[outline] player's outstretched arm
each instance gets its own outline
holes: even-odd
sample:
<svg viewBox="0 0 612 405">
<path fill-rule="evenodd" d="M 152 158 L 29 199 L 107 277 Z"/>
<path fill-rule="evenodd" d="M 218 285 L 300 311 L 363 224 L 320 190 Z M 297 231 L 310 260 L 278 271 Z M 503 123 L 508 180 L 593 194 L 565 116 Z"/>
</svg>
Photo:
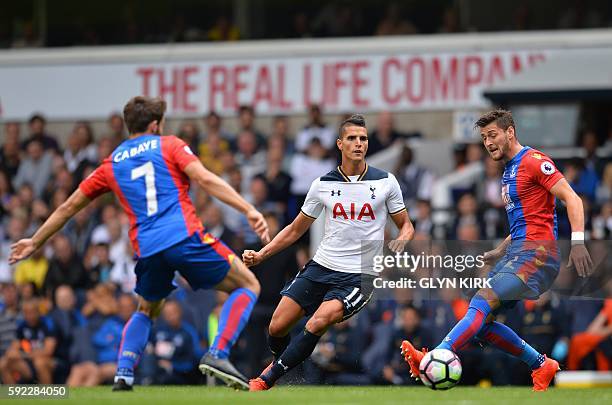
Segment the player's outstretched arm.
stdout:
<svg viewBox="0 0 612 405">
<path fill-rule="evenodd" d="M 593 265 L 589 253 L 584 244 L 584 210 L 582 200 L 574 191 L 566 180 L 562 177 L 549 191 L 557 198 L 561 200 L 565 203 L 572 232 L 572 245 L 568 262 L 568 267 L 575 267 L 579 276 L 584 277 L 590 275 L 593 269 Z"/>
<path fill-rule="evenodd" d="M 196 181 L 206 192 L 243 213 L 247 218 L 250 225 L 265 245 L 269 241 L 269 236 L 268 225 L 262 214 L 258 211 L 239 194 L 226 182 L 221 178 L 205 168 L 200 161 L 193 161 L 185 167 L 184 172 L 188 175 L 190 179 Z"/>
<path fill-rule="evenodd" d="M 397 238 L 389 243 L 389 249 L 395 253 L 399 253 L 403 252 L 406 243 L 411 240 L 414 236 L 415 230 L 406 210 L 402 210 L 402 211 L 390 216 L 399 230 L 400 231 Z"/>
<path fill-rule="evenodd" d="M 65 225 L 64 224 L 91 201 L 80 189 L 77 189 L 69 198 L 56 209 L 31 238 L 20 240 L 11 246 L 11 250 L 9 258 L 9 264 L 13 264 L 28 257 L 39 248 L 52 236 Z"/>
<path fill-rule="evenodd" d="M 314 221 L 314 219 L 305 215 L 301 211 L 293 222 L 286 227 L 274 237 L 272 241 L 257 252 L 253 250 L 246 250 L 242 255 L 244 263 L 249 267 L 257 265 L 271 256 L 288 247 L 300 238 L 308 229 Z"/>
</svg>

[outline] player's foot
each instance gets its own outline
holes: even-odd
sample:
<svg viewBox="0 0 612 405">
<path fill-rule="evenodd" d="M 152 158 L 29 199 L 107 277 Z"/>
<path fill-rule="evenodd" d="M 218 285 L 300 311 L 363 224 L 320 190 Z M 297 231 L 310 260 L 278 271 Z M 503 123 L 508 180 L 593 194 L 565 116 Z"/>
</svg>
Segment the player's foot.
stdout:
<svg viewBox="0 0 612 405">
<path fill-rule="evenodd" d="M 422 359 L 427 351 L 426 349 L 418 350 L 408 341 L 404 340 L 401 345 L 401 352 L 404 357 L 405 361 L 409 364 L 411 372 L 411 376 L 417 379 L 419 378 L 419 366 Z"/>
<path fill-rule="evenodd" d="M 556 372 L 560 370 L 558 362 L 556 360 L 545 357 L 545 362 L 538 368 L 532 371 L 533 387 L 533 391 L 546 391 L 549 385 L 554 377 Z"/>
<path fill-rule="evenodd" d="M 249 391 L 260 391 L 269 390 L 270 388 L 267 384 L 262 378 L 258 377 L 259 378 L 251 379 L 249 382 Z"/>
<path fill-rule="evenodd" d="M 111 391 L 133 391 L 134 374 L 133 370 L 126 368 L 118 368 L 116 375 L 114 378 L 114 383 Z"/>
<path fill-rule="evenodd" d="M 245 390 L 249 390 L 249 384 L 246 379 L 232 364 L 228 359 L 224 359 L 218 358 L 207 352 L 200 361 L 199 369 L 202 373 L 217 377 L 223 381 L 229 386 L 236 389 Z"/>
<path fill-rule="evenodd" d="M 114 382 L 112 389 L 112 391 L 132 391 L 133 389 L 132 385 L 127 384 L 125 380 L 121 378 Z"/>
</svg>

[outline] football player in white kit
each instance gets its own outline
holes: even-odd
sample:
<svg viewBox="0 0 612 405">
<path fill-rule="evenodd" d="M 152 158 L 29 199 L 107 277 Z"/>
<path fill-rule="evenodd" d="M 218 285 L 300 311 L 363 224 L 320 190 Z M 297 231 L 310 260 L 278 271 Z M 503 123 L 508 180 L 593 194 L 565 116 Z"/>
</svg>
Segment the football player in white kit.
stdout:
<svg viewBox="0 0 612 405">
<path fill-rule="evenodd" d="M 297 241 L 308 229 L 321 212 L 325 210 L 325 231 L 323 239 L 314 256 L 298 274 L 281 292 L 282 297 L 272 317 L 269 327 L 269 345 L 275 359 L 258 377 L 250 381 L 250 391 L 258 391 L 270 389 L 279 378 L 310 356 L 320 338 L 331 325 L 349 318 L 363 308 L 371 297 L 373 289 L 372 283 L 376 274 L 373 270 L 373 254 L 382 254 L 385 225 L 389 214 L 399 230 L 398 238 L 389 243 L 389 248 L 396 253 L 404 249 L 405 243 L 413 237 L 414 229 L 406 210 L 398 182 L 393 174 L 368 166 L 365 160 L 368 144 L 368 136 L 364 118 L 360 115 L 353 115 L 340 125 L 337 146 L 342 155 L 341 165 L 313 182 L 300 212 L 293 222 L 282 230 L 271 242 L 259 251 L 248 250 L 243 253 L 243 260 L 247 266 L 254 266 Z M 301 334 L 291 341 L 289 331 L 303 316 L 311 316 Z"/>
</svg>

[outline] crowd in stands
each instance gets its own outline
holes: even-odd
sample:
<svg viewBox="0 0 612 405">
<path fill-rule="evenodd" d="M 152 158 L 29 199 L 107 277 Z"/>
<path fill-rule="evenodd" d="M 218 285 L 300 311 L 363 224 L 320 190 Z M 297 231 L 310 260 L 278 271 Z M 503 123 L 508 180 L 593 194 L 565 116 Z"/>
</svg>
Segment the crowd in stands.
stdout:
<svg viewBox="0 0 612 405">
<path fill-rule="evenodd" d="M 11 243 L 31 234 L 126 136 L 121 115 L 109 116 L 107 133 L 94 134 L 88 122 L 78 122 L 64 144 L 47 131 L 45 117 L 37 113 L 27 122 L 28 133 L 21 133 L 21 123 L 5 122 L 0 149 L 0 365 L 2 383 L 36 381 L 41 383 L 64 382 L 75 386 L 108 383 L 113 376 L 123 326 L 135 308 L 133 255 L 127 233 L 129 222 L 112 195 L 103 195 L 76 215 L 59 234 L 28 259 L 10 267 L 7 261 Z M 240 127 L 235 135 L 224 130 L 223 118 L 212 111 L 200 120 L 184 121 L 176 131 L 210 170 L 222 177 L 266 215 L 273 236 L 296 215 L 312 180 L 337 166 L 335 143 L 338 124 L 327 119 L 317 105 L 310 107 L 308 124 L 294 133 L 286 116 L 275 117 L 270 128 L 259 128 L 254 109 L 244 105 L 237 111 Z M 407 338 L 419 345 L 432 348 L 467 310 L 467 296 L 442 290 L 438 296 L 422 296 L 409 289 L 398 289 L 391 296 L 376 298 L 359 315 L 333 327 L 322 339 L 311 359 L 288 380 L 336 384 L 408 384 L 412 380 L 398 350 L 400 339 Z M 415 226 L 417 239 L 499 240 L 508 234 L 499 181 L 503 167 L 489 158 L 479 144 L 457 145 L 454 151 L 456 172 L 476 162 L 484 166 L 484 178 L 453 191 L 452 219 L 442 224 L 434 220 L 430 193 L 438 175 L 433 167 L 419 165 L 407 140 L 421 136 L 399 132 L 390 113 L 382 112 L 370 130 L 370 155 L 395 145 L 403 150 L 395 172 Z M 612 284 L 603 285 L 605 300 L 573 300 L 554 292 L 545 294 L 538 301 L 523 301 L 504 315 L 504 320 L 535 346 L 573 369 L 610 369 L 612 354 Z M 177 286 L 152 329 L 149 344 L 138 369 L 138 380 L 144 384 L 196 384 L 203 379 L 195 367 L 215 333 L 223 294 L 210 291 L 193 291 L 177 276 Z M 309 259 L 308 238 L 252 269 L 262 285 L 261 295 L 248 325 L 232 353 L 235 364 L 249 376 L 256 376 L 270 361 L 265 332 L 273 310 L 280 298 L 279 291 Z M 588 238 L 609 241 L 612 230 L 612 162 L 597 157 L 598 137 L 587 130 L 580 139 L 587 157 L 558 162 L 566 177 L 585 202 Z M 196 210 L 209 232 L 227 243 L 236 252 L 260 246 L 242 214 L 214 200 L 194 187 L 191 194 Z M 495 384 L 528 383 L 529 372 L 516 362 L 509 371 L 499 363 L 510 364 L 510 357 L 487 348 L 463 352 L 464 383 L 477 383 L 486 378 Z M 563 206 L 558 206 L 559 236 L 567 238 L 570 232 Z M 563 270 L 557 281 L 559 288 L 571 286 L 576 276 Z"/>
<path fill-rule="evenodd" d="M 497 31 L 603 28 L 612 26 L 612 10 L 604 0 L 572 0 L 548 3 L 541 8 L 530 2 L 508 2 L 499 10 L 505 14 L 504 22 L 493 22 L 486 15 L 496 11 L 484 2 L 465 2 L 458 6 L 457 2 L 446 0 L 423 2 L 402 2 L 391 0 L 357 3 L 344 0 L 325 2 L 298 1 L 245 7 L 246 3 L 238 6 L 229 6 L 225 4 L 184 2 L 179 0 L 172 3 L 150 2 L 143 9 L 132 3 L 116 2 L 116 13 L 111 15 L 92 14 L 85 10 L 75 11 L 81 13 L 78 24 L 60 19 L 61 5 L 45 22 L 46 32 L 40 32 L 41 23 L 33 16 L 41 17 L 33 5 L 29 15 L 24 8 L 8 8 L 6 15 L 0 22 L 0 47 L 24 48 L 30 47 L 152 43 L 170 43 L 216 41 L 235 41 L 243 39 L 316 38 L 358 36 L 376 36 Z M 242 26 L 232 17 L 241 14 Z"/>
</svg>

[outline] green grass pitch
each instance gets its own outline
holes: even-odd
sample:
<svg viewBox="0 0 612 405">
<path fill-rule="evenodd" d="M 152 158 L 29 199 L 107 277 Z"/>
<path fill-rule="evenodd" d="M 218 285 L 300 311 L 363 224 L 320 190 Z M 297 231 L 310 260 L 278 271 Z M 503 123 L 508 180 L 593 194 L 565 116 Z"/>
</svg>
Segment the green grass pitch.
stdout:
<svg viewBox="0 0 612 405">
<path fill-rule="evenodd" d="M 167 405 L 190 404 L 225 404 L 229 405 L 240 404 L 292 405 L 305 404 L 365 404 L 372 405 L 395 404 L 452 404 L 456 405 L 467 404 L 522 404 L 604 404 L 612 404 L 612 388 L 575 389 L 552 389 L 544 393 L 532 393 L 529 387 L 488 388 L 460 387 L 446 391 L 433 391 L 423 387 L 356 387 L 334 386 L 280 386 L 266 392 L 251 392 L 234 391 L 225 387 L 187 386 L 165 386 L 149 387 L 137 386 L 133 392 L 111 392 L 110 386 L 90 388 L 71 388 L 68 400 L 53 400 L 57 405 L 78 404 L 90 405 L 99 404 Z M 41 401 L 19 400 L 11 403 L 21 404 Z M 0 402 L 9 403 L 5 400 Z"/>
</svg>

